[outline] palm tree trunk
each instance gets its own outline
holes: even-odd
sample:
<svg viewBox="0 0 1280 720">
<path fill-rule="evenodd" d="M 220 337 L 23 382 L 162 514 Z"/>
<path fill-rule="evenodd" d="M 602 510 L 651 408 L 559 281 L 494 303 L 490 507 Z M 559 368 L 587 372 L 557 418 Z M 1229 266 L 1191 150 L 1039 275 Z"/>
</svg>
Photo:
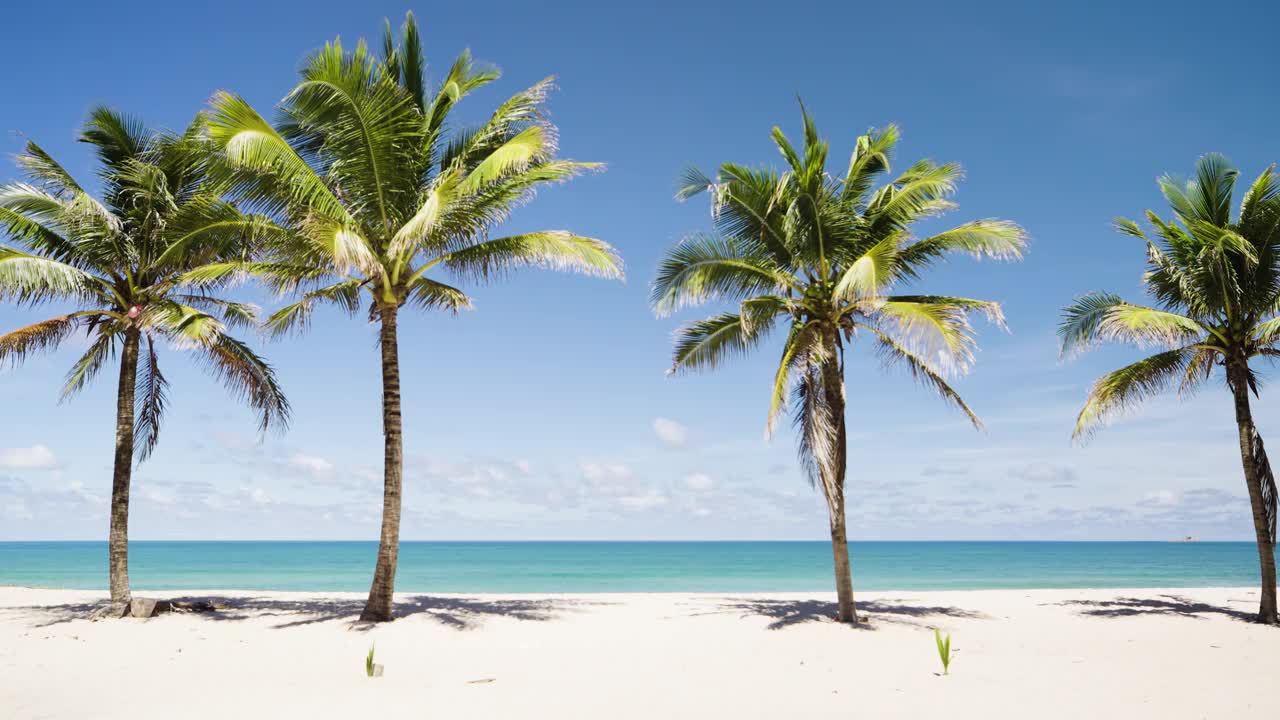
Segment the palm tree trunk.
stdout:
<svg viewBox="0 0 1280 720">
<path fill-rule="evenodd" d="M 126 331 L 122 352 L 117 398 L 117 420 L 110 517 L 109 542 L 109 576 L 110 598 L 112 603 L 128 603 L 131 599 L 128 571 L 128 527 L 131 475 L 133 464 L 136 379 L 140 344 L 140 333 L 135 327 Z"/>
<path fill-rule="evenodd" d="M 853 592 L 845 515 L 843 504 L 843 495 L 839 499 L 839 508 L 829 509 L 830 517 L 830 527 L 837 596 L 837 621 L 843 623 L 857 623 L 858 619 Z"/>
<path fill-rule="evenodd" d="M 1275 549 L 1264 503 L 1262 483 L 1254 453 L 1254 437 L 1257 432 L 1252 418 L 1249 397 L 1247 361 L 1236 359 L 1229 361 L 1228 370 L 1229 383 L 1234 397 L 1242 463 L 1252 511 L 1260 563 L 1262 587 L 1258 618 L 1261 623 L 1278 624 L 1277 612 Z"/>
<path fill-rule="evenodd" d="M 843 372 L 838 337 L 834 328 L 825 340 L 829 357 L 822 364 L 823 384 L 827 403 L 836 432 L 833 463 L 825 469 L 823 481 L 828 507 L 837 597 L 837 621 L 843 623 L 858 623 L 852 583 L 846 524 L 845 491 L 847 443 L 845 414 L 846 402 Z"/>
<path fill-rule="evenodd" d="M 382 311 L 380 337 L 382 360 L 384 447 L 384 493 L 381 534 L 375 572 L 366 605 L 360 617 L 362 621 L 378 622 L 391 620 L 393 613 L 393 597 L 398 555 L 402 496 L 402 475 L 403 469 L 400 376 L 398 358 L 397 317 L 398 307 L 383 307 Z"/>
</svg>

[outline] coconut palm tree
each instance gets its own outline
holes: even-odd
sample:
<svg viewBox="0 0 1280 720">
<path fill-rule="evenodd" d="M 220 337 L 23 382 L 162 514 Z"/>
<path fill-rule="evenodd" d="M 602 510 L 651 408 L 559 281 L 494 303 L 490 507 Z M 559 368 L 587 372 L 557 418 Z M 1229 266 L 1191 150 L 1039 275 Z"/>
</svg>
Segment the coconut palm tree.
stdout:
<svg viewBox="0 0 1280 720">
<path fill-rule="evenodd" d="M 1146 242 L 1148 271 L 1142 277 L 1155 307 L 1130 304 L 1112 293 L 1087 293 L 1065 309 L 1059 330 L 1064 356 L 1105 341 L 1118 341 L 1163 351 L 1102 376 L 1093 384 L 1073 432 L 1077 440 L 1086 439 L 1108 419 L 1173 386 L 1186 396 L 1215 375 L 1218 368 L 1233 399 L 1244 477 L 1250 500 L 1261 570 L 1262 590 L 1258 619 L 1263 623 L 1277 624 L 1275 557 L 1277 487 L 1261 437 L 1252 418 L 1249 394 L 1258 395 L 1259 384 L 1251 360 L 1280 358 L 1280 182 L 1271 166 L 1263 171 L 1244 194 L 1237 216 L 1232 219 L 1232 203 L 1238 172 L 1223 156 L 1211 153 L 1198 160 L 1194 179 L 1159 178 L 1159 186 L 1174 215 L 1169 221 L 1148 210 L 1151 235 L 1132 220 L 1117 219 L 1117 230 Z"/>
<path fill-rule="evenodd" d="M 158 340 L 190 350 L 220 382 L 259 413 L 261 430 L 286 424 L 289 407 L 270 366 L 241 341 L 227 334 L 228 326 L 256 327 L 255 307 L 216 296 L 216 284 L 191 285 L 186 275 L 204 265 L 243 257 L 250 245 L 273 230 L 264 218 L 243 214 L 221 197 L 209 174 L 210 149 L 200 117 L 182 135 L 149 130 L 133 119 L 105 107 L 92 110 L 80 139 L 92 146 L 100 166 L 98 177 L 103 199 L 96 199 L 41 147 L 29 142 L 17 159 L 28 180 L 0 186 L 0 229 L 22 248 L 0 246 L 0 298 L 26 305 L 55 304 L 69 309 L 65 313 L 0 336 L 0 362 L 17 364 L 38 350 L 52 350 L 81 330 L 88 336 L 89 348 L 68 373 L 62 394 L 66 399 L 87 385 L 105 365 L 120 357 L 109 542 L 110 595 L 113 603 L 129 602 L 128 559 L 128 512 L 133 458 L 146 459 L 157 445 L 170 387 L 158 364 Z"/>
<path fill-rule="evenodd" d="M 379 325 L 383 380 L 384 474 L 383 517 L 376 568 L 362 620 L 383 621 L 392 617 L 402 499 L 402 427 L 397 322 L 404 306 L 456 312 L 472 305 L 466 292 L 437 278 L 442 273 L 482 282 L 523 266 L 549 267 L 607 277 L 621 277 L 620 260 L 607 243 L 558 229 L 491 238 L 491 231 L 539 187 L 568 179 L 597 165 L 556 159 L 556 132 L 541 111 L 552 81 L 545 80 L 503 102 L 480 127 L 450 133 L 449 114 L 466 95 L 498 78 L 496 70 L 477 66 L 466 51 L 457 58 L 437 89 L 428 92 L 418 31 L 410 13 L 398 42 L 387 25 L 382 58 L 375 58 L 361 41 L 351 52 L 334 40 L 307 61 L 298 84 L 281 103 L 282 122 L 274 128 L 240 97 L 223 92 L 213 98 L 212 134 L 236 174 L 241 198 L 276 217 L 293 232 L 282 241 L 270 245 L 260 263 L 224 266 L 222 274 L 245 269 L 281 290 L 302 292 L 299 300 L 268 317 L 266 327 L 280 335 L 306 326 L 317 303 L 334 304 L 353 315 L 364 308 L 370 321 Z"/>
<path fill-rule="evenodd" d="M 693 235 L 671 249 L 659 268 L 651 302 L 661 316 L 688 305 L 717 300 L 736 301 L 739 308 L 682 327 L 676 334 L 672 372 L 716 368 L 724 359 L 753 350 L 780 324 L 787 326 L 780 362 L 774 378 L 767 423 L 769 433 L 789 404 L 793 409 L 800 461 L 811 483 L 821 489 L 827 503 L 835 569 L 839 622 L 856 622 L 845 518 L 845 486 L 847 463 L 844 355 L 860 336 L 871 342 L 886 362 L 900 364 L 980 427 L 980 421 L 945 379 L 970 367 L 975 343 L 967 315 L 977 311 L 998 324 L 1003 320 L 997 303 L 950 296 L 893 293 L 896 286 L 918 279 L 929 267 L 949 253 L 962 252 L 980 257 L 1019 258 L 1024 246 L 1024 231 L 1004 220 L 977 220 L 922 239 L 911 232 L 914 223 L 955 207 L 949 199 L 961 174 L 958 165 L 919 161 L 890 182 L 875 188 L 877 179 L 889 171 L 889 157 L 900 135 L 893 125 L 859 137 L 844 176 L 827 173 L 828 146 L 803 108 L 804 146 L 798 149 L 775 127 L 771 137 L 787 163 L 783 173 L 724 163 L 713 180 L 697 170 L 688 171 L 679 199 L 710 191 L 716 232 Z"/>
</svg>

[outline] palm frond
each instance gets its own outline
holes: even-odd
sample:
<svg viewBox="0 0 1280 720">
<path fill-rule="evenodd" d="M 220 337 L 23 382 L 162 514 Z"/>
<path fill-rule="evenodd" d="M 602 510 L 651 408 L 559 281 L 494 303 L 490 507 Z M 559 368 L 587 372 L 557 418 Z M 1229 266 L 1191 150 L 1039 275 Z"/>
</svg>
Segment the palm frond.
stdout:
<svg viewBox="0 0 1280 720">
<path fill-rule="evenodd" d="M 724 313 L 706 319 L 690 323 L 676 330 L 671 373 L 707 369 L 713 369 L 732 356 L 745 354 L 759 344 L 773 327 L 773 318 L 757 318 L 745 324 L 742 315 L 735 313 Z"/>
<path fill-rule="evenodd" d="M 983 423 L 964 401 L 956 390 L 947 383 L 941 371 L 932 367 L 930 363 L 899 343 L 891 336 L 872 326 L 858 323 L 857 326 L 873 333 L 877 339 L 878 348 L 883 361 L 887 366 L 901 365 L 907 368 L 915 381 L 933 390 L 946 402 L 961 410 L 978 430 L 984 429 Z"/>
<path fill-rule="evenodd" d="M 838 489 L 832 484 L 840 469 L 839 444 L 839 420 L 836 409 L 828 402 L 820 363 L 808 362 L 801 367 L 793 387 L 793 422 L 797 438 L 797 456 L 811 486 L 823 488 L 825 494 L 830 498 Z"/>
<path fill-rule="evenodd" d="M 471 298 L 462 291 L 449 285 L 435 281 L 425 277 L 419 277 L 408 288 L 409 294 L 406 302 L 425 309 L 440 309 L 456 314 L 460 311 L 473 308 Z"/>
<path fill-rule="evenodd" d="M 199 295 L 180 294 L 174 296 L 175 299 L 189 303 L 197 308 L 201 307 L 216 312 L 221 316 L 221 320 L 226 326 L 244 329 L 251 329 L 257 327 L 261 308 L 253 304 L 231 301 L 216 297 L 205 295 Z"/>
<path fill-rule="evenodd" d="M 1250 434 L 1250 451 L 1261 488 L 1263 511 L 1269 534 L 1270 541 L 1274 544 L 1277 538 L 1277 504 L 1278 496 L 1276 480 L 1267 455 L 1262 438 L 1255 425 Z"/>
<path fill-rule="evenodd" d="M 1162 191 L 1170 205 L 1184 224 L 1203 223 L 1224 227 L 1230 223 L 1231 201 L 1238 172 L 1225 157 L 1217 153 L 1208 153 L 1197 161 L 1195 179 L 1183 182 L 1171 176 L 1163 176 L 1159 181 Z"/>
<path fill-rule="evenodd" d="M 136 449 L 140 460 L 145 460 L 151 455 L 158 443 L 160 429 L 168 398 L 168 382 L 160 370 L 154 340 L 148 336 L 146 357 L 140 367 L 139 392 L 136 402 L 136 420 L 134 430 Z"/>
<path fill-rule="evenodd" d="M 284 100 L 285 109 L 295 124 L 292 134 L 301 143 L 322 142 L 325 156 L 342 168 L 341 188 L 346 207 L 369 228 L 378 228 L 381 233 L 390 233 L 404 221 L 404 208 L 413 198 L 405 193 L 416 189 L 418 151 L 411 142 L 421 128 L 421 115 L 411 96 L 400 84 L 385 75 L 362 42 L 349 52 L 336 40 L 315 53 L 303 67 L 301 81 Z"/>
<path fill-rule="evenodd" d="M 84 354 L 72 367 L 65 379 L 61 394 L 63 402 L 68 399 L 88 385 L 98 373 L 106 362 L 114 356 L 116 335 L 112 332 L 100 332 L 95 340 Z"/>
<path fill-rule="evenodd" d="M 359 280 L 346 280 L 329 286 L 306 292 L 299 301 L 286 306 L 271 314 L 264 323 L 264 329 L 274 337 L 280 337 L 291 333 L 305 330 L 309 324 L 314 305 L 320 302 L 337 305 L 350 315 L 356 315 L 360 306 L 360 292 L 365 283 Z"/>
<path fill-rule="evenodd" d="M 481 281 L 486 281 L 518 268 L 533 267 L 575 272 L 605 278 L 621 278 L 623 274 L 621 259 L 610 245 L 598 239 L 575 235 L 566 231 L 555 230 L 535 232 L 483 241 L 439 257 L 438 262 L 454 273 Z"/>
<path fill-rule="evenodd" d="M 199 346 L 207 368 L 229 391 L 238 396 L 259 413 L 259 429 L 264 432 L 272 427 L 284 428 L 288 424 L 290 405 L 276 379 L 274 370 L 245 344 L 225 334 L 220 334 L 209 343 Z"/>
<path fill-rule="evenodd" d="M 460 184 L 459 192 L 463 194 L 472 194 L 485 185 L 496 181 L 508 175 L 526 170 L 534 163 L 549 158 L 555 151 L 555 140 L 548 127 L 541 125 L 533 125 L 525 129 L 488 153 L 465 177 Z"/>
<path fill-rule="evenodd" d="M 284 206 L 277 202 L 267 202 L 268 207 L 277 210 L 295 204 L 345 226 L 354 226 L 355 221 L 327 184 L 290 144 L 241 97 L 220 91 L 211 101 L 212 111 L 209 124 L 210 137 L 222 151 L 231 168 L 242 173 L 248 173 L 250 177 L 241 177 L 242 193 L 247 192 L 252 199 L 260 203 L 274 196 L 283 195 Z M 253 175 L 265 175 L 272 181 L 268 184 L 254 181 Z M 283 191 L 278 195 L 273 191 L 273 187 Z"/>
<path fill-rule="evenodd" d="M 138 158 L 144 154 L 153 136 L 137 118 L 114 110 L 104 106 L 97 106 L 90 111 L 89 118 L 81 135 L 81 141 L 92 145 L 104 168 L 104 174 L 124 166 L 129 160 Z"/>
<path fill-rule="evenodd" d="M 1073 436 L 1077 441 L 1086 439 L 1099 427 L 1114 417 L 1139 405 L 1142 401 L 1167 389 L 1183 375 L 1197 348 L 1189 347 L 1162 352 L 1103 375 L 1093 384 L 1085 404 L 1078 417 Z"/>
<path fill-rule="evenodd" d="M 973 362 L 973 354 L 976 344 L 967 315 L 969 309 L 968 304 L 941 302 L 930 299 L 925 301 L 905 300 L 887 300 L 877 303 L 868 320 L 881 332 L 895 338 L 895 342 L 911 349 L 912 353 L 926 357 L 949 373 L 965 372 Z"/>
<path fill-rule="evenodd" d="M 890 156 L 900 138 L 900 129 L 895 125 L 890 124 L 884 128 L 872 131 L 857 138 L 848 169 L 843 182 L 842 199 L 847 202 L 861 203 L 877 178 L 890 169 Z"/>
<path fill-rule="evenodd" d="M 225 325 L 214 316 L 172 299 L 166 299 L 149 305 L 143 309 L 138 319 L 139 326 L 168 338 L 177 346 L 181 348 L 201 347 L 214 342 L 225 333 Z"/>
<path fill-rule="evenodd" d="M 864 252 L 846 269 L 835 286 L 834 293 L 835 298 L 846 302 L 873 299 L 880 295 L 882 289 L 888 286 L 895 278 L 895 272 L 898 261 L 900 235 L 893 234 L 874 244 Z"/>
<path fill-rule="evenodd" d="M 67 300 L 98 297 L 101 281 L 83 270 L 59 261 L 0 246 L 0 299 L 13 299 L 21 303 L 33 303 L 51 300 Z"/>
<path fill-rule="evenodd" d="M 783 353 L 776 371 L 766 423 L 766 434 L 771 435 L 774 431 L 778 417 L 786 411 L 788 403 L 787 397 L 791 384 L 791 379 L 795 371 L 802 368 L 822 355 L 820 326 L 814 321 L 802 322 L 796 321 L 792 326 L 784 343 Z"/>
<path fill-rule="evenodd" d="M 912 277 L 917 276 L 920 270 L 949 253 L 967 253 L 979 259 L 986 257 L 998 260 L 1016 260 L 1021 258 L 1027 242 L 1027 234 L 1019 225 L 1005 220 L 985 219 L 968 223 L 907 245 L 899 251 L 898 270 Z"/>
<path fill-rule="evenodd" d="M 75 318 L 69 314 L 46 320 L 0 335 L 0 367 L 6 365 L 15 366 L 23 362 L 29 354 L 39 351 L 56 349 L 76 328 Z"/>
<path fill-rule="evenodd" d="M 716 183 L 698 168 L 690 166 L 683 173 L 674 199 L 683 202 L 703 192 L 714 189 Z"/>
<path fill-rule="evenodd" d="M 1097 329 L 1099 336 L 1104 339 L 1129 342 L 1140 347 L 1177 347 L 1203 338 L 1212 332 L 1209 328 L 1192 319 L 1180 314 L 1124 303 L 1111 306 L 1105 313 Z"/>
<path fill-rule="evenodd" d="M 23 152 L 17 156 L 16 162 L 32 182 L 38 184 L 51 193 L 61 196 L 84 192 L 81 187 L 65 168 L 60 164 L 46 151 L 34 142 L 28 141 Z"/>
<path fill-rule="evenodd" d="M 1061 341 L 1060 354 L 1064 358 L 1089 348 L 1102 339 L 1102 325 L 1107 315 L 1112 309 L 1127 304 L 1120 296 L 1111 293 L 1093 292 L 1080 297 L 1071 305 L 1064 309 L 1057 331 Z"/>
<path fill-rule="evenodd" d="M 659 315 L 665 315 L 684 307 L 718 299 L 737 300 L 759 294 L 784 292 L 800 288 L 799 279 L 773 264 L 767 256 L 762 256 L 758 247 L 731 237 L 699 234 L 688 237 L 668 252 L 659 267 L 651 292 L 651 302 Z"/>
</svg>

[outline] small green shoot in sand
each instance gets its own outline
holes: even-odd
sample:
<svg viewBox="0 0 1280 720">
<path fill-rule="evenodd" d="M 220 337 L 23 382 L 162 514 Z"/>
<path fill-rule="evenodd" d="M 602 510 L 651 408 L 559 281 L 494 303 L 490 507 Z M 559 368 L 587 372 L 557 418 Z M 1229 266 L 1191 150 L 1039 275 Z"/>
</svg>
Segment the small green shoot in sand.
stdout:
<svg viewBox="0 0 1280 720">
<path fill-rule="evenodd" d="M 949 675 L 949 666 L 951 659 L 951 634 L 947 634 L 945 641 L 938 628 L 935 627 L 935 638 L 939 655 L 944 669 L 944 675 Z"/>
<path fill-rule="evenodd" d="M 366 671 L 367 677 L 372 678 L 375 674 L 375 665 L 374 661 L 375 653 L 375 646 L 371 645 L 366 657 Z"/>
</svg>

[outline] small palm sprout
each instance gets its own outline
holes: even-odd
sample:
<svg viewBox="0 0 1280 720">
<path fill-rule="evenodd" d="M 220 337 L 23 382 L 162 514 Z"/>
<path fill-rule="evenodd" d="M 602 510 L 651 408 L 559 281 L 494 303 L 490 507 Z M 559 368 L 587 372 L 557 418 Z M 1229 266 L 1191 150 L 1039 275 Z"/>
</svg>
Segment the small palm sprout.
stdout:
<svg viewBox="0 0 1280 720">
<path fill-rule="evenodd" d="M 170 386 L 160 368 L 158 346 L 165 342 L 186 350 L 228 389 L 258 411 L 260 430 L 286 424 L 289 407 L 271 368 L 243 342 L 228 334 L 229 327 L 254 328 L 256 308 L 215 295 L 222 283 L 194 283 L 189 277 L 215 265 L 243 259 L 252 246 L 276 230 L 265 218 L 245 214 L 221 198 L 220 187 L 210 180 L 210 149 L 200 117 L 182 134 L 152 131 L 115 110 L 93 109 L 80 139 L 96 152 L 104 199 L 98 201 L 40 146 L 29 142 L 18 160 L 28 180 L 0 186 L 0 231 L 23 248 L 0 246 L 0 299 L 30 305 L 56 304 L 73 308 L 62 314 L 0 336 L 0 363 L 18 364 L 37 351 L 51 351 L 80 331 L 89 338 L 89 348 L 68 373 L 63 390 L 64 399 L 82 390 L 109 362 L 120 359 L 109 543 L 110 592 L 112 603 L 128 603 L 128 504 L 134 454 L 145 460 L 157 446 Z"/>
<path fill-rule="evenodd" d="M 940 659 L 944 669 L 944 675 L 949 675 L 949 667 L 951 660 L 951 636 L 949 633 L 944 639 L 939 629 L 935 627 L 935 638 Z"/>
<path fill-rule="evenodd" d="M 1059 332 L 1064 357 L 1106 341 L 1121 341 L 1143 348 L 1158 348 L 1162 351 L 1102 376 L 1093 385 L 1073 431 L 1076 440 L 1086 439 L 1110 418 L 1174 386 L 1182 396 L 1192 393 L 1220 369 L 1233 399 L 1244 478 L 1251 505 L 1262 578 L 1259 621 L 1277 624 L 1275 557 L 1277 494 L 1275 479 L 1250 408 L 1250 393 L 1257 397 L 1260 383 L 1252 360 L 1280 358 L 1280 180 L 1271 166 L 1261 173 L 1245 193 L 1234 220 L 1231 207 L 1238 172 L 1222 155 L 1210 154 L 1199 159 L 1194 179 L 1183 181 L 1167 176 L 1159 179 L 1159 187 L 1174 213 L 1171 221 L 1147 211 L 1154 238 L 1132 220 L 1118 219 L 1115 225 L 1120 232 L 1144 241 L 1148 267 L 1143 279 L 1155 307 L 1130 304 L 1112 293 L 1096 292 L 1085 295 L 1064 310 Z"/>
<path fill-rule="evenodd" d="M 856 622 L 845 521 L 846 437 L 845 351 L 860 340 L 871 343 L 886 363 L 900 365 L 980 427 L 978 418 L 946 380 L 948 376 L 966 371 L 974 359 L 975 342 L 968 315 L 976 312 L 1002 325 L 1001 309 L 995 302 L 952 296 L 895 292 L 895 287 L 916 280 L 945 256 L 956 253 L 1000 259 L 1020 258 L 1025 241 L 1023 229 L 1008 221 L 991 219 L 973 221 L 925 238 L 912 233 L 913 224 L 956 207 L 949 199 L 961 174 L 959 166 L 920 161 L 878 189 L 875 182 L 889 170 L 889 157 L 900 135 L 893 126 L 858 137 L 846 174 L 836 177 L 826 172 L 828 146 L 803 108 L 804 146 L 797 150 L 777 127 L 771 137 L 786 162 L 786 171 L 756 170 L 732 163 L 722 164 L 715 179 L 691 169 L 677 197 L 682 200 L 706 191 L 711 195 L 716 233 L 692 235 L 668 251 L 653 286 L 652 303 L 659 316 L 715 300 L 737 302 L 738 308 L 687 325 L 676 331 L 672 372 L 713 369 L 729 358 L 754 350 L 780 325 L 785 334 L 768 410 L 767 429 L 772 432 L 779 417 L 792 407 L 801 463 L 812 484 L 822 489 L 828 507 L 840 622 Z"/>
</svg>

